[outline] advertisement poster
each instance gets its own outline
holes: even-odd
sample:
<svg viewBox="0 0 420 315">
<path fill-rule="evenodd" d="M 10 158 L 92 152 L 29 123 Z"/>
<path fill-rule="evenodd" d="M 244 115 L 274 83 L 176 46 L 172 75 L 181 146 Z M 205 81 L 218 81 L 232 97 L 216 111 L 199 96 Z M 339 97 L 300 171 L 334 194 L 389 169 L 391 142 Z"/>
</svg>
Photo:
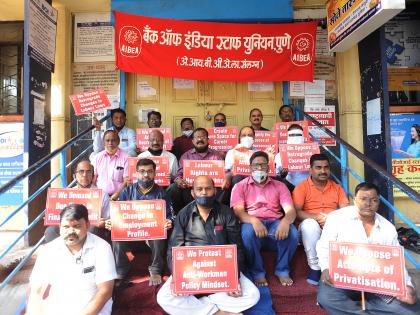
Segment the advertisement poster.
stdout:
<svg viewBox="0 0 420 315">
<path fill-rule="evenodd" d="M 44 225 L 59 225 L 60 221 L 60 214 L 63 209 L 70 204 L 83 204 L 88 210 L 90 224 L 97 225 L 100 217 L 102 205 L 102 195 L 103 191 L 100 189 L 94 189 L 54 188 L 49 188 L 47 194 L 46 215 L 45 213 Z"/>
<path fill-rule="evenodd" d="M 248 150 L 244 151 L 239 149 L 234 151 L 234 162 L 233 166 L 231 170 L 234 176 L 235 175 L 245 175 L 247 176 L 251 174 L 250 167 L 250 158 L 254 151 L 250 150 Z M 269 171 L 268 175 L 271 176 L 276 176 L 274 157 L 272 154 L 268 154 L 269 158 Z"/>
<path fill-rule="evenodd" d="M 201 175 L 210 176 L 213 180 L 215 184 L 215 187 L 221 187 L 225 177 L 224 160 L 183 160 L 183 177 L 191 187 L 196 177 Z"/>
<path fill-rule="evenodd" d="M 238 128 L 234 126 L 228 127 L 211 127 L 207 129 L 209 136 L 209 148 L 219 151 L 227 151 L 235 147 L 238 143 Z"/>
<path fill-rule="evenodd" d="M 111 105 L 108 98 L 106 94 L 103 90 L 93 90 L 89 91 L 76 94 L 70 95 L 69 97 L 74 109 L 76 115 L 81 115 L 94 112 L 98 110 L 102 110 L 110 107 Z"/>
<path fill-rule="evenodd" d="M 363 244 L 339 242 L 330 242 L 329 247 L 329 269 L 331 280 L 334 286 L 347 289 L 370 292 L 395 296 L 404 296 L 406 288 L 404 265 L 404 254 L 402 246 L 392 246 Z"/>
<path fill-rule="evenodd" d="M 309 171 L 310 167 L 310 157 L 314 154 L 320 153 L 319 147 L 317 143 L 313 142 L 314 143 L 294 144 L 283 144 L 279 146 L 279 150 L 281 159 L 282 167 L 287 168 L 289 172 L 296 172 Z"/>
<path fill-rule="evenodd" d="M 155 178 L 154 180 L 157 185 L 161 186 L 165 186 L 165 187 L 170 185 L 170 180 L 168 175 L 170 175 L 170 164 L 169 157 L 165 156 L 150 156 L 146 158 L 155 162 L 156 166 Z M 128 166 L 129 178 L 130 182 L 135 183 L 137 182 L 137 172 L 136 167 L 137 163 L 140 158 L 136 157 L 128 157 Z"/>
<path fill-rule="evenodd" d="M 420 193 L 420 142 L 419 138 L 420 134 L 420 113 L 399 113 L 390 115 L 391 138 L 392 156 L 392 171 L 393 175 L 405 183 L 416 191 Z M 394 188 L 394 197 L 405 197 L 408 196 L 397 188 Z"/>
<path fill-rule="evenodd" d="M 257 131 L 259 130 L 255 131 L 255 136 L 254 147 L 261 151 L 265 151 L 269 147 L 273 148 L 275 152 L 278 152 L 278 132 L 274 131 Z"/>
<path fill-rule="evenodd" d="M 304 109 L 307 114 L 311 116 L 324 126 L 334 133 L 336 133 L 336 127 L 335 106 L 306 106 L 306 103 Z M 309 131 L 311 135 L 321 142 L 321 144 L 328 146 L 335 146 L 336 142 L 333 138 L 329 136 L 320 128 L 316 126 L 310 121 L 305 118 L 308 124 Z"/>
<path fill-rule="evenodd" d="M 172 145 L 172 135 L 171 128 L 138 128 L 136 129 L 137 141 L 137 146 L 141 151 L 145 151 L 148 150 L 149 146 L 149 134 L 154 130 L 158 130 L 163 134 L 164 138 L 163 150 L 169 151 L 171 149 Z"/>
<path fill-rule="evenodd" d="M 194 294 L 224 292 L 234 292 L 238 290 L 239 280 L 238 275 L 237 252 L 236 245 L 219 245 L 215 246 L 181 246 L 172 248 L 173 294 Z"/>
<path fill-rule="evenodd" d="M 111 240 L 124 241 L 148 240 L 161 239 L 166 239 L 166 230 L 164 227 L 166 219 L 166 205 L 165 200 L 156 199 L 158 200 L 143 200 L 110 202 L 110 215 L 112 223 Z"/>
<path fill-rule="evenodd" d="M 23 171 L 24 136 L 24 129 L 23 122 L 19 122 L 15 123 L 0 123 L 0 186 L 4 185 Z M 0 206 L 17 206 L 23 202 L 23 182 L 21 181 L 2 194 L 0 200 Z"/>
</svg>

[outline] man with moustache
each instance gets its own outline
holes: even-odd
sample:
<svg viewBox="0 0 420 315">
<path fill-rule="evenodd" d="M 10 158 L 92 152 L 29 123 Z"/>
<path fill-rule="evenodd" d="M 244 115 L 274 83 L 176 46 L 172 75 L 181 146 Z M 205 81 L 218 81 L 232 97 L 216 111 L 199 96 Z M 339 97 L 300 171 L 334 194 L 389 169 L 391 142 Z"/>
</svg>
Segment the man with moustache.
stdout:
<svg viewBox="0 0 420 315">
<path fill-rule="evenodd" d="M 161 113 L 157 111 L 150 111 L 149 113 L 148 111 L 147 118 L 148 118 L 147 123 L 149 128 L 158 128 L 160 127 L 162 123 L 161 118 Z"/>
<path fill-rule="evenodd" d="M 112 296 L 114 281 L 116 277 L 114 258 L 109 244 L 100 238 L 88 232 L 89 225 L 88 212 L 85 206 L 78 204 L 73 204 L 64 208 L 60 215 L 60 237 L 44 246 L 38 256 L 30 278 L 30 290 L 26 314 L 33 315 L 41 314 L 50 315 L 63 314 L 61 315 L 86 314 L 110 315 L 112 310 Z"/>
<path fill-rule="evenodd" d="M 329 274 L 329 245 L 330 241 L 386 245 L 399 245 L 397 232 L 394 225 L 377 213 L 380 203 L 379 196 L 379 189 L 376 185 L 364 182 L 357 185 L 355 189 L 354 205 L 334 211 L 329 214 L 324 226 L 321 237 L 316 246 L 319 262 L 322 272 L 319 284 L 317 299 L 319 304 L 331 314 L 375 314 L 379 315 L 386 314 L 400 314 L 409 315 L 420 314 L 420 305 L 413 285 L 409 276 L 406 271 L 406 295 L 402 297 L 394 297 L 382 294 L 364 292 L 366 312 L 361 309 L 361 291 L 342 289 L 335 286 Z"/>
<path fill-rule="evenodd" d="M 279 111 L 279 115 L 283 123 L 284 122 L 288 122 L 295 121 L 295 115 L 293 109 L 290 105 L 284 105 L 280 107 Z"/>
<path fill-rule="evenodd" d="M 263 115 L 260 109 L 256 108 L 255 108 L 251 110 L 249 116 L 249 120 L 251 124 L 251 127 L 255 130 L 267 131 L 270 130 L 263 127 L 262 128 Z"/>
</svg>

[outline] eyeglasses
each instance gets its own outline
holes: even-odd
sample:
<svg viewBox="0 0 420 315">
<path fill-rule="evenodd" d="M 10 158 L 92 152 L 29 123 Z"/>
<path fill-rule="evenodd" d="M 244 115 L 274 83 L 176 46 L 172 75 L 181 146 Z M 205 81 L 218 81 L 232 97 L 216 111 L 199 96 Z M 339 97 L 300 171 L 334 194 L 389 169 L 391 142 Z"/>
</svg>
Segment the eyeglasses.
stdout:
<svg viewBox="0 0 420 315">
<path fill-rule="evenodd" d="M 267 169 L 268 167 L 268 163 L 252 163 L 251 166 L 252 169 L 259 169 L 257 168 L 263 169 Z"/>
<path fill-rule="evenodd" d="M 77 170 L 76 173 L 80 175 L 84 175 L 84 174 L 88 175 L 92 175 L 93 173 L 93 171 L 91 170 Z"/>
<path fill-rule="evenodd" d="M 208 137 L 206 136 L 197 136 L 197 135 L 192 138 L 197 139 L 208 139 Z"/>
<path fill-rule="evenodd" d="M 146 175 L 152 175 L 156 172 L 153 170 L 139 170 L 136 172 L 144 176 L 144 175 L 148 174 Z"/>
</svg>

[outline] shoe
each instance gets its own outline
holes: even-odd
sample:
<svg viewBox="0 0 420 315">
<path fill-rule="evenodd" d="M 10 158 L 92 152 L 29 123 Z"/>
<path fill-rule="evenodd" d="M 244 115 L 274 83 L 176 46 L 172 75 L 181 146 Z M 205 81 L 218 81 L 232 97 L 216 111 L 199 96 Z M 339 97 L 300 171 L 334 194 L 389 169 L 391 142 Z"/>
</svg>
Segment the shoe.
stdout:
<svg viewBox="0 0 420 315">
<path fill-rule="evenodd" d="M 312 285 L 318 285 L 319 279 L 320 281 L 321 272 L 320 270 L 316 270 L 310 269 L 310 271 L 307 277 L 307 282 Z"/>
</svg>

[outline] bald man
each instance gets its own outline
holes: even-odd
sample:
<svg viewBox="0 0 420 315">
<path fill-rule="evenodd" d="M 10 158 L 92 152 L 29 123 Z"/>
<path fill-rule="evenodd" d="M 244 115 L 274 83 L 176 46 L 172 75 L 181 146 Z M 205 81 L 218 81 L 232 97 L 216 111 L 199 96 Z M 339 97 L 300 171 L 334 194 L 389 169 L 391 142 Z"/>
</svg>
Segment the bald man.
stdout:
<svg viewBox="0 0 420 315">
<path fill-rule="evenodd" d="M 172 247 L 181 246 L 197 246 L 216 245 L 237 244 L 238 267 L 241 272 L 245 269 L 244 255 L 239 223 L 230 208 L 216 201 L 216 191 L 213 180 L 207 176 L 198 176 L 194 181 L 191 193 L 194 200 L 180 211 L 175 221 L 174 230 L 169 241 L 168 252 L 168 266 L 172 271 Z M 258 303 L 259 297 L 259 291 L 252 282 L 241 273 L 239 291 L 235 292 L 210 294 L 199 299 L 193 295 L 176 296 L 172 294 L 171 285 L 173 278 L 169 277 L 158 293 L 157 298 L 158 304 L 169 314 L 223 314 L 238 314 Z"/>
</svg>

